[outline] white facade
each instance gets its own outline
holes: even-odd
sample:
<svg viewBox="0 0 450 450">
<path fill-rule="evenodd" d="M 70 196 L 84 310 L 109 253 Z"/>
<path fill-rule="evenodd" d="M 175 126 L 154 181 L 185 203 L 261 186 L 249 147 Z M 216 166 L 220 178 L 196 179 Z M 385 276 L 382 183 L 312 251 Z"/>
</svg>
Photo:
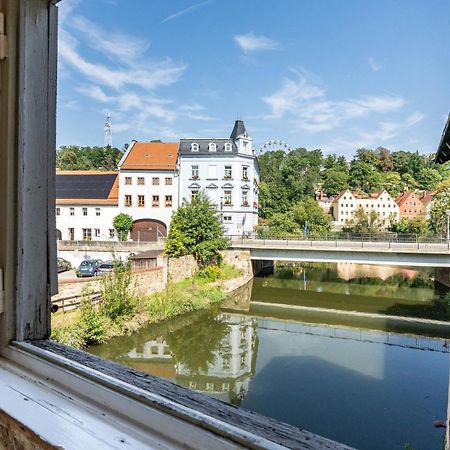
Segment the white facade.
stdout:
<svg viewBox="0 0 450 450">
<path fill-rule="evenodd" d="M 400 216 L 400 211 L 399 207 L 395 201 L 385 189 L 372 194 L 369 198 L 362 198 L 349 190 L 347 190 L 340 193 L 333 201 L 333 214 L 336 225 L 342 226 L 351 221 L 356 210 L 361 206 L 367 214 L 374 210 L 379 216 L 382 221 L 383 219 L 387 227 L 391 221 L 398 221 Z"/>
<path fill-rule="evenodd" d="M 178 207 L 178 177 L 176 171 L 140 170 L 120 170 L 119 175 L 119 202 L 118 207 L 119 211 L 131 215 L 133 220 L 146 219 L 158 220 L 164 223 L 168 229 L 173 211 Z"/>
<path fill-rule="evenodd" d="M 58 239 L 67 240 L 99 240 L 103 241 L 110 240 L 116 240 L 115 231 L 113 225 L 113 219 L 118 213 L 117 205 L 78 204 L 58 204 L 56 206 L 56 224 Z"/>
<path fill-rule="evenodd" d="M 190 201 L 200 190 L 205 192 L 216 206 L 227 235 L 253 234 L 258 223 L 259 167 L 256 156 L 252 148 L 252 140 L 246 133 L 242 122 L 237 121 L 235 127 L 240 134 L 233 136 L 234 129 L 231 138 L 211 139 L 184 139 L 180 140 L 179 159 L 180 181 L 180 203 L 183 199 Z M 242 123 L 238 128 L 238 122 Z"/>
</svg>

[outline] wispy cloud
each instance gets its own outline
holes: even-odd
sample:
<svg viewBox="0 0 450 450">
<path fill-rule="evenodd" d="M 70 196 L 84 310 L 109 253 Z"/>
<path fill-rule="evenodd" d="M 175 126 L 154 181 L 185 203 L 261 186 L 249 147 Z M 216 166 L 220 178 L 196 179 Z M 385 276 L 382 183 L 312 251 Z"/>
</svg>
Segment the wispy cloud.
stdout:
<svg viewBox="0 0 450 450">
<path fill-rule="evenodd" d="M 163 19 L 161 23 L 164 23 L 178 18 L 202 6 L 204 6 L 212 2 L 212 0 L 207 0 L 190 6 L 175 13 L 168 16 L 164 19 Z"/>
<path fill-rule="evenodd" d="M 379 63 L 378 63 L 372 56 L 368 58 L 368 62 L 370 67 L 374 72 L 379 71 L 384 67 Z"/>
<path fill-rule="evenodd" d="M 284 79 L 280 88 L 269 96 L 263 97 L 262 101 L 270 107 L 271 113 L 265 118 L 274 119 L 279 119 L 286 116 L 298 128 L 309 133 L 313 133 L 333 129 L 348 121 L 375 113 L 381 114 L 401 109 L 405 104 L 405 100 L 399 96 L 387 95 L 363 95 L 359 97 L 342 100 L 332 100 L 327 98 L 326 92 L 321 83 L 315 80 L 313 76 L 304 70 L 291 68 L 292 77 Z"/>
<path fill-rule="evenodd" d="M 248 54 L 256 51 L 265 50 L 271 50 L 279 48 L 279 44 L 275 41 L 263 35 L 257 36 L 251 32 L 243 35 L 238 35 L 234 36 L 234 40 L 244 53 Z"/>
<path fill-rule="evenodd" d="M 69 74 L 76 91 L 99 105 L 99 112 L 112 112 L 114 134 L 133 131 L 144 138 L 150 133 L 154 138 L 159 131 L 161 138 L 174 138 L 176 130 L 172 126 L 178 118 L 186 118 L 200 122 L 213 120 L 200 104 L 177 105 L 172 99 L 162 97 L 159 93 L 160 88 L 178 83 L 186 69 L 186 65 L 181 62 L 174 62 L 170 58 L 154 59 L 149 56 L 150 43 L 135 36 L 103 30 L 99 26 L 74 12 L 72 8 L 66 8 L 60 30 L 59 38 L 59 54 L 65 73 Z M 91 52 L 86 51 L 87 46 Z"/>
</svg>

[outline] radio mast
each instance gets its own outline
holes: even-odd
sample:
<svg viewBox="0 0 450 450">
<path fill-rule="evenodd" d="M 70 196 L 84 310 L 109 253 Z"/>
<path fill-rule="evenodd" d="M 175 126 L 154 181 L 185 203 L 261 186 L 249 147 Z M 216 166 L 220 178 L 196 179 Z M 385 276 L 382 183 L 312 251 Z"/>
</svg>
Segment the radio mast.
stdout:
<svg viewBox="0 0 450 450">
<path fill-rule="evenodd" d="M 104 143 L 105 147 L 112 147 L 112 135 L 111 120 L 111 116 L 109 112 L 106 112 L 105 116 L 104 135 Z"/>
</svg>

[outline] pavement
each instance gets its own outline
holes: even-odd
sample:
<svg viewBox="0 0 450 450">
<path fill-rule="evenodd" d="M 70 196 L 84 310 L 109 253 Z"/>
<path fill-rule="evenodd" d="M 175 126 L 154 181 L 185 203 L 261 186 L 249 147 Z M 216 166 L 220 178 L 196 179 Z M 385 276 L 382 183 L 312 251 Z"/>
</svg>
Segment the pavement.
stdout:
<svg viewBox="0 0 450 450">
<path fill-rule="evenodd" d="M 60 272 L 58 275 L 58 281 L 68 279 L 72 279 L 77 278 L 75 271 L 76 270 L 68 270 L 70 271 Z"/>
</svg>

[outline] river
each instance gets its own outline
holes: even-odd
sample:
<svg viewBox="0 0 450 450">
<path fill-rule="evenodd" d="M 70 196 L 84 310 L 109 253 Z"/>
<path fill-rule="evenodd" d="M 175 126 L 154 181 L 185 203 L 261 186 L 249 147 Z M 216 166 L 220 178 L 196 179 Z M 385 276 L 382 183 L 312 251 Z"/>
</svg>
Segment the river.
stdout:
<svg viewBox="0 0 450 450">
<path fill-rule="evenodd" d="M 299 264 L 295 267 L 280 267 L 272 275 L 256 279 L 225 302 L 222 306 L 190 314 L 147 327 L 131 336 L 116 338 L 103 345 L 89 348 L 91 352 L 155 375 L 167 378 L 178 384 L 250 410 L 258 412 L 360 449 L 403 449 L 407 443 L 415 450 L 439 449 L 444 431 L 433 428 L 433 421 L 446 419 L 449 366 L 447 331 L 432 324 L 424 325 L 414 321 L 395 320 L 394 316 L 447 320 L 447 309 L 440 299 L 446 292 L 434 282 L 433 273 L 428 270 L 348 264 Z M 354 316 L 350 311 L 365 313 Z"/>
</svg>

